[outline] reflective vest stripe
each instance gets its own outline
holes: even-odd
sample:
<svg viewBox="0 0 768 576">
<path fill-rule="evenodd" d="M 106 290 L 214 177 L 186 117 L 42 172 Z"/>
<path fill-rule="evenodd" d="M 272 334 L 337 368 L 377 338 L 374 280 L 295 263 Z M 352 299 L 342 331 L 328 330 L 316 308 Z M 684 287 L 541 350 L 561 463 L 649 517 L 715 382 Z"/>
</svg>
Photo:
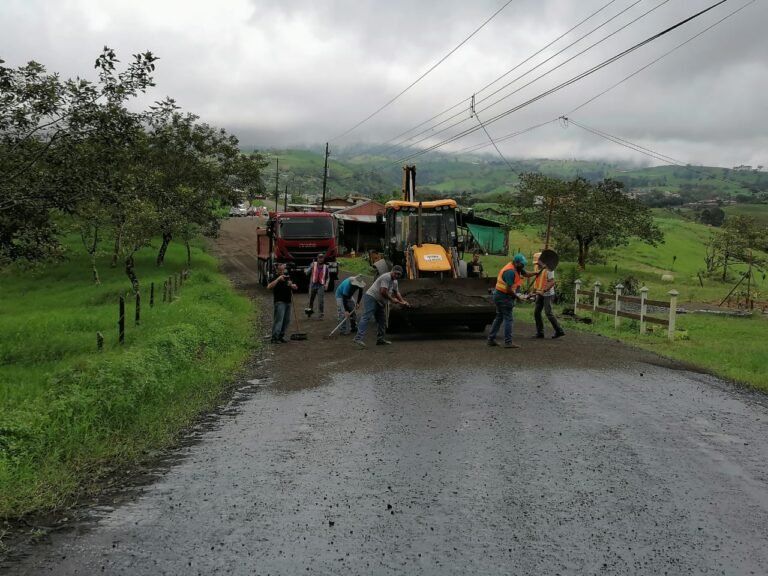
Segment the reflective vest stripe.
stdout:
<svg viewBox="0 0 768 576">
<path fill-rule="evenodd" d="M 535 278 L 533 288 L 534 286 L 534 291 L 543 291 L 547 283 L 547 276 L 548 276 L 546 271 L 543 271 Z"/>
<path fill-rule="evenodd" d="M 515 269 L 514 264 L 510 262 L 501 269 L 497 277 L 497 281 L 495 287 L 497 291 L 507 294 L 515 294 L 517 290 L 522 284 L 522 277 Z M 515 273 L 515 279 L 512 286 L 507 285 L 503 278 L 504 273 L 512 269 Z"/>
</svg>

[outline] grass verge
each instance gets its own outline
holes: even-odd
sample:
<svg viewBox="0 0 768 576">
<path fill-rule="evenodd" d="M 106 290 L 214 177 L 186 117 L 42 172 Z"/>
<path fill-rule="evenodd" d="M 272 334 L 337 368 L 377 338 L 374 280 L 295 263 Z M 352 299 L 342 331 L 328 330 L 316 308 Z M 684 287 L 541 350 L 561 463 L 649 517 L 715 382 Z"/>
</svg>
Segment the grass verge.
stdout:
<svg viewBox="0 0 768 576">
<path fill-rule="evenodd" d="M 71 260 L 31 272 L 7 271 L 0 276 L 0 518 L 12 518 L 35 512 L 56 510 L 71 505 L 78 497 L 96 488 L 100 479 L 145 457 L 148 452 L 171 444 L 178 433 L 202 411 L 214 406 L 224 387 L 255 345 L 253 325 L 257 317 L 249 300 L 236 294 L 226 278 L 217 271 L 216 261 L 199 247 L 194 248 L 190 278 L 176 293 L 172 302 L 162 302 L 162 282 L 184 268 L 185 250 L 172 244 L 163 269 L 154 266 L 154 251 L 142 251 L 136 260 L 136 269 L 142 281 L 143 305 L 141 325 L 133 325 L 133 296 L 127 297 L 125 345 L 117 344 L 118 295 L 125 295 L 129 284 L 122 270 L 109 268 L 107 257 L 100 259 L 101 285 L 89 283 L 89 262 L 74 255 Z M 104 332 L 104 351 L 96 352 L 96 331 Z M 154 281 L 156 288 L 155 307 L 149 308 L 149 286 Z"/>
</svg>

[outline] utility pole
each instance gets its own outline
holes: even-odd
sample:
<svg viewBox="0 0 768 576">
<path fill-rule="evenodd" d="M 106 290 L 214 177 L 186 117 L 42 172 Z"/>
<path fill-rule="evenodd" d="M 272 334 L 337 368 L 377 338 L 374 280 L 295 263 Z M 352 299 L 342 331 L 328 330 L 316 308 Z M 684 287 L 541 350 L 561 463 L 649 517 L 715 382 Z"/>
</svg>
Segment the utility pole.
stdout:
<svg viewBox="0 0 768 576">
<path fill-rule="evenodd" d="M 288 197 L 288 184 L 286 184 L 285 187 L 284 207 L 284 211 L 286 211 L 287 213 Z"/>
<path fill-rule="evenodd" d="M 279 190 L 278 186 L 279 182 L 279 158 L 276 158 L 276 173 L 275 196 L 275 211 L 277 212 L 278 211 L 279 201 Z"/>
<path fill-rule="evenodd" d="M 323 189 L 321 207 L 321 211 L 324 211 L 324 205 L 326 196 L 327 184 L 328 164 L 328 160 L 329 152 L 328 143 L 326 143 L 325 155 L 324 170 L 323 185 Z"/>
</svg>

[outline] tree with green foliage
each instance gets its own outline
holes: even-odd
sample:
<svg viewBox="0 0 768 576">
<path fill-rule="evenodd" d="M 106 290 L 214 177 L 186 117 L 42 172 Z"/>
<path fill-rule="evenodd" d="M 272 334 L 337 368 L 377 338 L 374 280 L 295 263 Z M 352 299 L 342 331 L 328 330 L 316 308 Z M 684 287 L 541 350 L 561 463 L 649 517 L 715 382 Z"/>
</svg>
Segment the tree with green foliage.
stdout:
<svg viewBox="0 0 768 576">
<path fill-rule="evenodd" d="M 126 104 L 153 84 L 151 75 L 156 57 L 150 52 L 134 55 L 133 60 L 123 71 L 116 71 L 117 58 L 113 50 L 105 48 L 94 64 L 100 74 L 97 84 L 80 78 L 63 81 L 56 73 L 49 73 L 40 63 L 32 62 L 14 69 L 1 65 L 5 62 L 0 59 L 0 261 L 19 261 L 36 262 L 60 254 L 58 234 L 51 211 L 73 213 L 78 203 L 91 193 L 94 187 L 94 165 L 82 160 L 94 151 L 93 144 L 118 146 L 128 134 L 133 132 L 141 115 L 127 112 Z"/>
<path fill-rule="evenodd" d="M 747 216 L 732 216 L 727 218 L 724 224 L 718 232 L 712 235 L 707 245 L 706 258 L 706 271 L 711 273 L 722 269 L 721 277 L 722 281 L 727 281 L 729 268 L 737 263 L 754 264 L 762 265 L 762 260 L 755 257 L 752 251 L 761 248 L 765 240 L 766 233 L 758 224 L 755 219 Z"/>
<path fill-rule="evenodd" d="M 580 177 L 568 182 L 538 174 L 524 174 L 520 180 L 520 202 L 523 207 L 532 208 L 538 213 L 540 221 L 549 222 L 553 230 L 562 237 L 574 241 L 578 247 L 577 261 L 580 268 L 585 269 L 592 248 L 611 248 L 625 244 L 634 236 L 652 245 L 663 241 L 663 234 L 654 222 L 650 210 L 639 202 L 624 193 L 622 183 L 609 178 L 594 184 Z"/>
</svg>

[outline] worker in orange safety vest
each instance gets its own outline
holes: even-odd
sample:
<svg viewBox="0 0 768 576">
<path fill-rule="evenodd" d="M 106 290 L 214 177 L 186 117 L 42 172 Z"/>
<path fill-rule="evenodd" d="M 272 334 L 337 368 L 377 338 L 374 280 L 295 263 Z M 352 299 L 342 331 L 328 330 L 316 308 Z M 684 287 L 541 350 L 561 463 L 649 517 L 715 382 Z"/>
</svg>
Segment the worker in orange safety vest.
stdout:
<svg viewBox="0 0 768 576">
<path fill-rule="evenodd" d="M 535 279 L 533 285 L 533 292 L 535 299 L 534 318 L 536 326 L 536 333 L 533 337 L 539 339 L 544 338 L 544 328 L 542 316 L 542 311 L 545 313 L 555 332 L 552 338 L 556 339 L 566 335 L 559 323 L 552 309 L 552 303 L 555 293 L 555 287 L 556 283 L 554 270 L 549 270 L 544 263 L 540 261 L 539 257 L 541 253 L 534 254 L 535 262 L 535 269 L 538 274 Z"/>
<path fill-rule="evenodd" d="M 536 272 L 527 273 L 525 269 L 528 260 L 520 253 L 514 256 L 510 262 L 501 269 L 497 277 L 493 298 L 496 309 L 496 315 L 491 326 L 487 342 L 488 346 L 497 346 L 496 337 L 503 322 L 504 328 L 504 348 L 520 348 L 512 342 L 513 310 L 516 303 L 526 299 L 519 292 L 523 279 L 536 276 Z"/>
</svg>

